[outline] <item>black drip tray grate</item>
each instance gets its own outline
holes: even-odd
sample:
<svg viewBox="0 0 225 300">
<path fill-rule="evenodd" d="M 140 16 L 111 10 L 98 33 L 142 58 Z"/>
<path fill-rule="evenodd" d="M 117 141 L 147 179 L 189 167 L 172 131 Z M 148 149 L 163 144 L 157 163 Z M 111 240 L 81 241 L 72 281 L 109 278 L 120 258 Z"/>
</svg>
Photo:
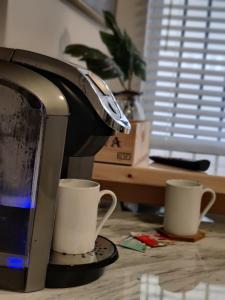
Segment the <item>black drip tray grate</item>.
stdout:
<svg viewBox="0 0 225 300">
<path fill-rule="evenodd" d="M 50 262 L 48 268 L 46 283 L 46 287 L 51 288 L 59 288 L 77 286 L 89 283 L 99 278 L 103 274 L 105 266 L 109 265 L 118 259 L 118 253 L 115 244 L 106 238 L 98 236 L 96 240 L 95 247 L 94 251 L 83 254 L 75 255 L 62 254 L 57 252 L 51 252 Z"/>
</svg>

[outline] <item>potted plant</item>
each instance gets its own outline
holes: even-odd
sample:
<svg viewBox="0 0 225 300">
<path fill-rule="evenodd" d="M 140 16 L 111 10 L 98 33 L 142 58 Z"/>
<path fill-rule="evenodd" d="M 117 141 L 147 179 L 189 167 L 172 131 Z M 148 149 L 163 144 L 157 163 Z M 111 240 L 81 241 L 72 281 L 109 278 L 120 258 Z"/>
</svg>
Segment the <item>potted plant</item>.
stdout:
<svg viewBox="0 0 225 300">
<path fill-rule="evenodd" d="M 97 49 L 81 44 L 74 44 L 68 45 L 65 49 L 65 53 L 74 57 L 78 57 L 81 61 L 85 61 L 87 68 L 105 80 L 117 78 L 121 84 L 122 90 L 114 94 L 119 102 L 122 109 L 126 115 L 130 120 L 144 120 L 144 112 L 139 101 L 140 92 L 132 90 L 132 81 L 135 76 L 145 81 L 145 63 L 136 47 L 135 46 L 126 31 L 121 31 L 114 16 L 109 11 L 103 11 L 106 28 L 111 32 L 100 31 L 100 35 L 101 39 L 106 46 L 111 56 L 109 56 Z"/>
</svg>

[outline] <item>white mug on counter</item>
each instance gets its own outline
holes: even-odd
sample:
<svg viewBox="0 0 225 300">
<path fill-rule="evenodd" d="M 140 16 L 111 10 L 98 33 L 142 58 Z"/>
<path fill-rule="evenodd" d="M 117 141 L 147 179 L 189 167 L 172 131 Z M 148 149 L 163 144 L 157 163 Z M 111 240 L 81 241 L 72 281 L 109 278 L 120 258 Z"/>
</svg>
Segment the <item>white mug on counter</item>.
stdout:
<svg viewBox="0 0 225 300">
<path fill-rule="evenodd" d="M 72 254 L 81 254 L 89 252 L 94 249 L 95 241 L 102 227 L 115 209 L 117 202 L 116 194 L 109 190 L 104 190 L 100 191 L 100 185 L 96 182 L 88 180 L 76 179 L 62 179 L 59 184 L 57 198 L 58 203 L 55 222 L 53 240 L 53 250 L 61 253 Z M 105 194 L 109 194 L 112 199 L 112 203 L 97 228 L 97 222 L 98 206 L 101 199 Z"/>
<path fill-rule="evenodd" d="M 166 182 L 165 208 L 164 225 L 164 230 L 169 233 L 179 236 L 192 236 L 197 234 L 202 219 L 214 203 L 216 198 L 216 192 L 209 188 L 203 188 L 202 184 L 197 181 L 190 180 L 176 179 L 171 179 Z M 208 192 L 212 194 L 208 204 L 201 213 L 201 202 L 203 194 Z"/>
</svg>

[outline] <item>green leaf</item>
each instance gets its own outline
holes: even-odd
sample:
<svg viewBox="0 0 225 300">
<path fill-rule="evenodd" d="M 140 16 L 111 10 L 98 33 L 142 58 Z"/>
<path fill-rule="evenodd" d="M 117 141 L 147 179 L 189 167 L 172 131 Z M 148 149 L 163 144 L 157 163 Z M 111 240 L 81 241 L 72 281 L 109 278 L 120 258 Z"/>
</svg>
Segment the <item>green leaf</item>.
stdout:
<svg viewBox="0 0 225 300">
<path fill-rule="evenodd" d="M 86 60 L 87 66 L 88 69 L 95 73 L 99 76 L 104 79 L 110 79 L 119 77 L 123 76 L 123 74 L 119 67 L 116 64 L 111 58 L 109 58 L 102 60 L 90 59 Z"/>
<path fill-rule="evenodd" d="M 114 16 L 111 12 L 107 11 L 103 11 L 104 19 L 105 19 L 105 23 L 106 27 L 113 31 L 114 34 L 119 37 L 122 37 L 122 34 L 119 27 L 118 28 L 117 22 Z"/>
<path fill-rule="evenodd" d="M 146 64 L 139 56 L 135 56 L 134 59 L 134 73 L 135 75 L 143 80 L 146 80 Z"/>
<path fill-rule="evenodd" d="M 124 31 L 124 40 L 128 54 L 129 59 L 128 64 L 128 78 L 132 77 L 134 66 L 134 60 L 135 48 L 132 43 L 131 39 L 127 33 L 128 32 Z"/>
<path fill-rule="evenodd" d="M 104 13 L 105 21 L 107 27 L 112 30 L 113 34 L 106 33 L 101 31 L 100 34 L 102 40 L 108 49 L 114 60 L 118 66 L 119 66 L 123 73 L 123 79 L 126 80 L 129 78 L 129 72 L 131 64 L 132 56 L 130 52 L 131 51 L 130 46 L 128 42 L 130 41 L 121 31 L 118 26 L 114 16 L 109 12 L 105 11 Z"/>
<path fill-rule="evenodd" d="M 104 79 L 107 79 L 119 77 L 126 81 L 131 82 L 132 77 L 134 74 L 138 77 L 145 81 L 145 73 L 146 65 L 139 52 L 133 43 L 130 37 L 126 31 L 122 32 L 119 27 L 114 16 L 108 11 L 103 11 L 104 15 L 105 21 L 107 28 L 111 30 L 111 33 L 101 31 L 100 33 L 101 39 L 106 46 L 112 57 L 112 59 L 99 50 L 94 48 L 89 47 L 81 44 L 76 44 L 68 45 L 65 50 L 65 53 L 69 54 L 72 56 L 77 57 L 81 60 L 86 62 L 87 66 L 90 70 L 98 75 Z"/>
<path fill-rule="evenodd" d="M 123 72 L 123 77 L 125 81 L 128 77 L 129 65 L 129 58 L 130 56 L 129 51 L 129 47 L 127 47 L 126 42 L 123 35 L 121 38 L 114 34 L 110 34 L 105 32 L 100 32 L 100 35 L 102 40 L 108 49 L 114 60 Z"/>
<path fill-rule="evenodd" d="M 64 51 L 64 53 L 68 54 L 72 54 L 70 55 L 77 57 L 84 55 L 82 54 L 90 48 L 86 46 L 81 44 L 72 44 L 67 46 L 66 47 Z"/>
<path fill-rule="evenodd" d="M 130 67 L 129 72 L 130 74 L 134 73 L 135 75 L 143 80 L 145 80 L 146 74 L 146 70 L 145 72 L 146 65 L 139 52 L 135 45 L 133 44 L 131 39 L 125 30 L 124 35 L 124 37 L 126 41 L 127 48 L 130 49 Z"/>
<path fill-rule="evenodd" d="M 121 40 L 120 40 L 114 35 L 101 31 L 100 30 L 100 35 L 101 39 L 105 45 L 106 45 L 108 49 L 111 54 L 113 53 L 117 50 L 118 46 L 118 42 L 121 42 Z"/>
<path fill-rule="evenodd" d="M 121 70 L 114 60 L 109 57 L 97 49 L 88 47 L 84 45 L 78 44 L 71 44 L 73 45 L 68 45 L 65 50 L 65 53 L 69 54 L 74 57 L 78 57 L 81 61 L 85 61 L 88 69 L 95 73 L 104 79 L 108 79 L 120 77 L 124 76 Z"/>
<path fill-rule="evenodd" d="M 81 44 L 71 44 L 73 45 L 68 45 L 65 49 L 65 53 L 70 54 L 70 55 L 76 57 L 80 57 L 82 61 L 83 60 L 90 58 L 97 59 L 103 59 L 107 58 L 107 56 L 99 50 L 94 48 L 91 48 Z"/>
</svg>

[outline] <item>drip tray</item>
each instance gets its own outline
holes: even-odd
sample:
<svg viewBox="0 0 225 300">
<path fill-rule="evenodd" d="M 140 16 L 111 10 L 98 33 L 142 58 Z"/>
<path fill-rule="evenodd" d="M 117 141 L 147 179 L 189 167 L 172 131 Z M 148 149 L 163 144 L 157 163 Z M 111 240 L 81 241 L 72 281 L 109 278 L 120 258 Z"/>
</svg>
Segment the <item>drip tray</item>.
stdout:
<svg viewBox="0 0 225 300">
<path fill-rule="evenodd" d="M 85 253 L 86 254 L 72 255 L 63 254 L 56 252 L 52 251 L 50 258 L 50 262 L 48 266 L 46 281 L 46 288 L 61 288 L 78 286 L 86 284 L 91 282 L 99 278 L 104 272 L 104 268 L 114 262 L 118 259 L 118 252 L 115 244 L 106 238 L 98 235 L 95 245 L 95 249 L 91 252 Z"/>
</svg>

